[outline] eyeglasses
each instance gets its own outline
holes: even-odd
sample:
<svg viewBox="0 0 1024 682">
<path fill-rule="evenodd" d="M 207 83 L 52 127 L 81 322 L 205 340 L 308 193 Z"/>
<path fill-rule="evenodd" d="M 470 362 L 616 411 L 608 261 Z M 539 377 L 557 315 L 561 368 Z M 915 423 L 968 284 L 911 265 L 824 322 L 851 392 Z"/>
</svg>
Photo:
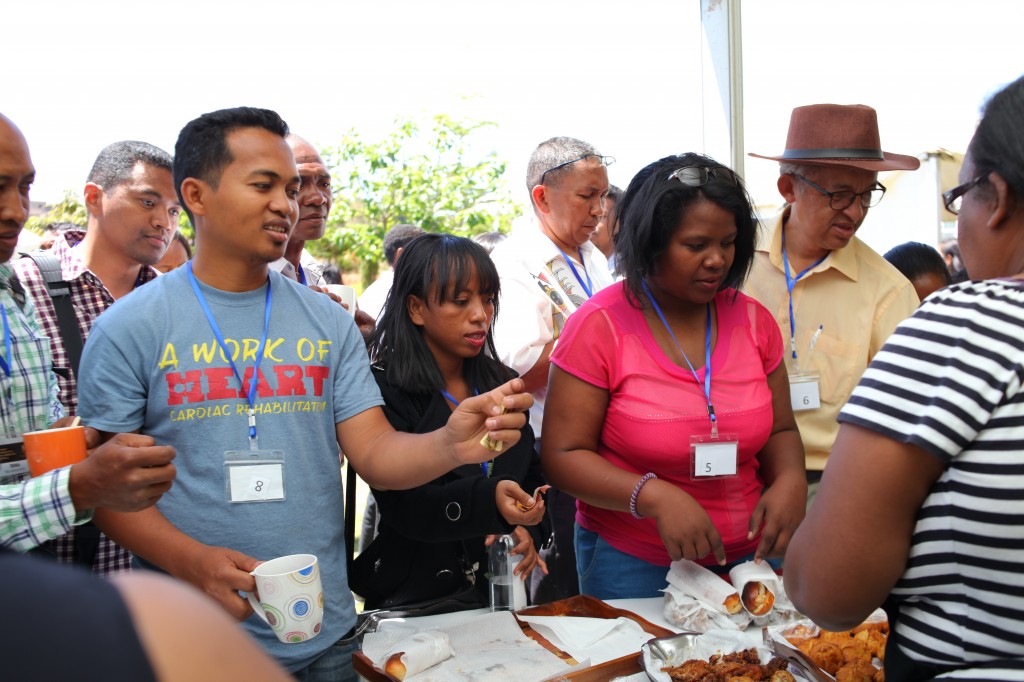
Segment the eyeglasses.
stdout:
<svg viewBox="0 0 1024 682">
<path fill-rule="evenodd" d="M 689 187 L 700 187 L 706 185 L 713 179 L 720 179 L 734 185 L 738 184 L 737 177 L 730 169 L 723 167 L 712 168 L 704 166 L 687 166 L 678 169 L 668 176 L 668 180 L 677 180 L 682 184 Z"/>
<path fill-rule="evenodd" d="M 977 177 L 970 181 L 957 186 L 946 192 L 942 196 L 944 205 L 947 211 L 954 215 L 958 215 L 961 208 L 963 196 L 969 191 L 987 179 L 988 175 L 987 173 Z"/>
<path fill-rule="evenodd" d="M 585 154 L 585 155 L 557 165 L 544 171 L 540 178 L 539 184 L 544 184 L 544 179 L 547 174 L 573 164 L 582 160 L 592 157 L 598 159 L 601 165 L 608 166 L 615 162 L 615 158 L 610 156 L 605 156 L 597 154 Z"/>
<path fill-rule="evenodd" d="M 795 172 L 790 174 L 828 198 L 830 207 L 834 210 L 844 210 L 853 204 L 854 200 L 859 197 L 861 207 L 866 209 L 878 205 L 886 192 L 886 188 L 879 183 L 864 192 L 857 193 L 850 190 L 831 192 Z"/>
</svg>

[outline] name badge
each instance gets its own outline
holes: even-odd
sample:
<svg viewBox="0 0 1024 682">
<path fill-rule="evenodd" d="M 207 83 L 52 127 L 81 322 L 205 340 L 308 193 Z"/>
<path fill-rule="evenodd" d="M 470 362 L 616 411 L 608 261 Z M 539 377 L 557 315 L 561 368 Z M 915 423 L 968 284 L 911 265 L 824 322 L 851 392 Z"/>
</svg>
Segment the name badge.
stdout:
<svg viewBox="0 0 1024 682">
<path fill-rule="evenodd" d="M 256 450 L 254 451 L 229 451 L 225 453 L 225 484 L 227 500 L 232 503 L 249 503 L 282 501 L 286 498 L 284 485 L 285 467 L 283 452 L 275 451 Z"/>
<path fill-rule="evenodd" d="M 791 404 L 793 412 L 817 409 L 820 407 L 819 378 L 818 373 L 803 373 L 789 375 Z"/>
<path fill-rule="evenodd" d="M 710 436 L 691 436 L 691 456 L 693 463 L 693 469 L 691 473 L 693 478 L 703 478 L 735 476 L 737 472 L 738 448 L 738 436 L 730 434 L 720 434 L 717 439 Z"/>
</svg>

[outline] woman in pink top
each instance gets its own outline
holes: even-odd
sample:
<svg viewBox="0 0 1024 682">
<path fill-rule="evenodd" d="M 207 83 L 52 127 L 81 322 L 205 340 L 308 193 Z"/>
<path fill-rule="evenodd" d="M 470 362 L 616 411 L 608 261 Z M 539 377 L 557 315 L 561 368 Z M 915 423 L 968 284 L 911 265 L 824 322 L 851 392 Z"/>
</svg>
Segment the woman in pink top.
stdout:
<svg viewBox="0 0 1024 682">
<path fill-rule="evenodd" d="M 581 591 L 604 599 L 658 596 L 671 559 L 687 558 L 724 572 L 735 561 L 781 556 L 803 515 L 806 496 L 803 449 L 790 404 L 788 380 L 782 356 L 785 351 L 777 323 L 759 303 L 737 291 L 753 261 L 757 222 L 742 182 L 730 169 L 702 155 L 669 156 L 648 166 L 635 176 L 619 205 L 621 228 L 615 245 L 623 281 L 598 293 L 571 317 L 553 352 L 541 458 L 549 482 L 578 498 L 576 542 Z"/>
</svg>

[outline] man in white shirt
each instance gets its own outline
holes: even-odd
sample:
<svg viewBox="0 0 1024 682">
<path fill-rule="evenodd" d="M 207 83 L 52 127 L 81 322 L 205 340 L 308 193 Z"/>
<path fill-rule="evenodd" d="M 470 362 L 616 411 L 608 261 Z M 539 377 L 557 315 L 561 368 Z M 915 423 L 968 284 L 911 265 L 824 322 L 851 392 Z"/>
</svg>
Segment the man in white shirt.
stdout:
<svg viewBox="0 0 1024 682">
<path fill-rule="evenodd" d="M 491 254 L 501 278 L 500 313 L 495 320 L 495 341 L 500 360 L 520 374 L 536 401 L 530 415 L 539 448 L 550 355 L 567 318 L 594 293 L 613 283 L 605 258 L 589 239 L 605 212 L 605 199 L 610 188 L 606 168 L 614 159 L 601 155 L 591 144 L 569 137 L 554 137 L 538 145 L 528 163 L 526 182 L 534 212 L 534 220 L 514 227 L 511 236 L 496 247 Z M 555 529 L 550 548 L 540 550 L 551 572 L 545 577 L 538 571 L 531 589 L 535 604 L 578 594 L 575 557 L 571 547 L 576 500 L 552 490 L 548 502 Z"/>
</svg>

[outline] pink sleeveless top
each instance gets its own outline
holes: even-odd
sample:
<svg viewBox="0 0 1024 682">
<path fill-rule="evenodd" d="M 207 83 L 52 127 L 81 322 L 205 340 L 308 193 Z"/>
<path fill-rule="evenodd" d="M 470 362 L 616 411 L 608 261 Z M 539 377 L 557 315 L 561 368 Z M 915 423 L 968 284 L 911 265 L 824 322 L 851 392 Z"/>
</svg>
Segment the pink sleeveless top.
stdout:
<svg viewBox="0 0 1024 682">
<path fill-rule="evenodd" d="M 680 487 L 702 504 L 722 538 L 729 562 L 753 552 L 760 537 L 747 541 L 750 517 L 764 485 L 759 473 L 758 454 L 770 435 L 773 422 L 772 396 L 766 376 L 780 364 L 785 347 L 776 321 L 760 303 L 732 289 L 719 292 L 714 299 L 719 334 L 712 355 L 711 397 L 719 423 L 719 433 L 739 436 L 737 476 L 704 480 L 691 475 L 690 435 L 707 435 L 711 430 L 703 389 L 704 357 L 690 358 L 701 383 L 697 382 L 688 368 L 675 365 L 658 345 L 641 311 L 626 300 L 624 283 L 618 283 L 599 292 L 569 319 L 550 360 L 565 372 L 611 393 L 597 453 L 622 469 L 641 475 L 650 472 Z M 668 566 L 670 559 L 652 519 L 636 520 L 628 513 L 598 508 L 580 501 L 577 506 L 577 523 L 598 534 L 617 549 L 652 563 Z"/>
</svg>

